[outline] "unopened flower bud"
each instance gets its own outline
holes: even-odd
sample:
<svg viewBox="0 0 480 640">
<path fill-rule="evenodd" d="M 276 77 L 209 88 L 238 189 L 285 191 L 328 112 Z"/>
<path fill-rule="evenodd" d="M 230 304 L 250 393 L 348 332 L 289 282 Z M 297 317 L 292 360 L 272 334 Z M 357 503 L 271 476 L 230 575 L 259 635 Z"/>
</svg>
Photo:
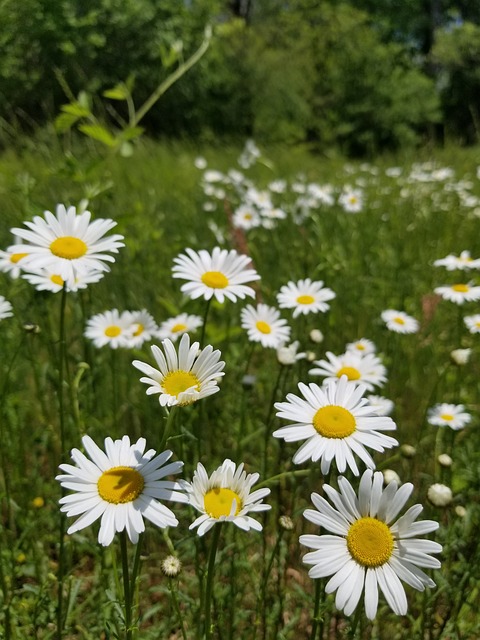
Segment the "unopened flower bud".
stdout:
<svg viewBox="0 0 480 640">
<path fill-rule="evenodd" d="M 446 506 L 451 503 L 453 499 L 453 495 L 451 489 L 445 485 L 439 483 L 435 483 L 428 488 L 427 493 L 428 500 L 435 506 L 442 507 Z"/>
<path fill-rule="evenodd" d="M 452 458 L 447 454 L 440 454 L 437 459 L 439 464 L 443 467 L 450 467 L 452 464 Z"/>
<path fill-rule="evenodd" d="M 394 482 L 398 485 L 400 485 L 401 481 L 399 476 L 394 470 L 390 469 L 385 469 L 383 472 L 384 481 L 386 485 L 391 484 L 389 483 Z"/>
<path fill-rule="evenodd" d="M 294 524 L 292 519 L 289 516 L 283 515 L 279 517 L 279 525 L 284 529 L 288 531 L 292 530 L 294 528 Z"/>
<path fill-rule="evenodd" d="M 469 361 L 471 354 L 471 348 L 466 348 L 464 349 L 457 349 L 452 351 L 450 355 L 452 359 L 456 364 L 460 366 L 465 365 Z"/>
<path fill-rule="evenodd" d="M 180 572 L 182 567 L 181 562 L 176 556 L 168 555 L 162 562 L 161 568 L 165 575 L 169 577 L 173 577 L 177 576 Z"/>
<path fill-rule="evenodd" d="M 310 333 L 310 337 L 311 341 L 317 343 L 321 343 L 324 339 L 323 333 L 319 330 L 317 329 L 313 329 Z"/>
<path fill-rule="evenodd" d="M 407 444 L 405 444 L 401 446 L 401 452 L 404 457 L 409 458 L 413 458 L 416 454 L 416 450 L 414 446 Z"/>
</svg>

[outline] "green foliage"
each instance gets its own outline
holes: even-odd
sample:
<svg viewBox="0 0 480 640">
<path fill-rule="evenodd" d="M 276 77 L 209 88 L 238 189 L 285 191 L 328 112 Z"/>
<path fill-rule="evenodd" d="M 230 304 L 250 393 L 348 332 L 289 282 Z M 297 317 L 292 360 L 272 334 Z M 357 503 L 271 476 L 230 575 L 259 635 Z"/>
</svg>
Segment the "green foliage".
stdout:
<svg viewBox="0 0 480 640">
<path fill-rule="evenodd" d="M 455 136 L 466 142 L 480 141 L 480 26 L 466 22 L 448 29 L 438 30 L 436 40 L 432 53 L 432 61 L 440 67 L 441 94 L 445 111 Z"/>
</svg>

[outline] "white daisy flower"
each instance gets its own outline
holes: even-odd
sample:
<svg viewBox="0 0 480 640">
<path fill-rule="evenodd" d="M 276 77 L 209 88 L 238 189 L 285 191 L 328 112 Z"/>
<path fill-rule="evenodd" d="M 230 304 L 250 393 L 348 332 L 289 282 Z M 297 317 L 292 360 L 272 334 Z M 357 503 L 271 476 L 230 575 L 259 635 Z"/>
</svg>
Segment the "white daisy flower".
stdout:
<svg viewBox="0 0 480 640">
<path fill-rule="evenodd" d="M 22 260 L 22 268 L 32 271 L 40 269 L 51 269 L 60 275 L 63 280 L 75 281 L 76 275 L 80 276 L 92 271 L 109 271 L 109 267 L 104 263 L 116 261 L 110 253 L 117 253 L 119 248 L 124 246 L 122 235 L 115 234 L 104 238 L 106 233 L 116 225 L 115 221 L 107 219 L 100 219 L 90 222 L 91 214 L 88 210 L 78 214 L 73 206 L 66 209 L 64 205 L 58 204 L 55 215 L 49 211 L 44 212 L 44 219 L 36 215 L 32 222 L 28 221 L 24 223 L 29 229 L 15 228 L 11 231 L 30 244 L 15 244 L 8 249 L 16 253 L 28 253 Z"/>
<path fill-rule="evenodd" d="M 186 313 L 182 313 L 161 323 L 159 326 L 156 334 L 159 339 L 163 340 L 167 338 L 174 342 L 178 339 L 179 336 L 185 333 L 192 333 L 203 325 L 203 320 L 200 316 L 194 315 L 190 315 Z"/>
<path fill-rule="evenodd" d="M 450 254 L 444 258 L 434 261 L 434 266 L 443 266 L 449 271 L 460 270 L 464 270 L 466 271 L 476 269 L 480 269 L 480 259 L 473 259 L 470 254 L 470 252 L 465 250 L 460 253 L 460 257 Z"/>
<path fill-rule="evenodd" d="M 370 339 L 362 338 L 346 345 L 346 352 L 353 352 L 363 356 L 363 355 L 374 354 L 376 351 L 376 347 L 374 343 Z"/>
<path fill-rule="evenodd" d="M 456 431 L 462 429 L 471 422 L 472 415 L 464 411 L 466 407 L 462 404 L 457 404 L 441 403 L 432 407 L 428 410 L 427 419 L 429 424 L 442 427 L 448 426 Z"/>
<path fill-rule="evenodd" d="M 252 206 L 248 205 L 240 205 L 234 212 L 232 218 L 232 223 L 235 228 L 240 228 L 246 230 L 261 226 L 261 220 L 259 212 Z"/>
<path fill-rule="evenodd" d="M 128 313 L 120 313 L 116 308 L 93 316 L 88 320 L 84 335 L 93 341 L 94 345 L 98 348 L 108 345 L 110 348 L 115 349 L 119 347 L 125 348 L 129 348 L 134 329 Z"/>
<path fill-rule="evenodd" d="M 357 455 L 369 468 L 375 468 L 375 463 L 365 447 L 381 452 L 399 444 L 396 439 L 379 432 L 395 430 L 396 426 L 391 418 L 380 416 L 364 397 L 365 387 L 348 381 L 345 375 L 340 380 L 332 381 L 322 388 L 312 382 L 308 385 L 299 382 L 298 387 L 305 399 L 293 394 L 287 394 L 287 402 L 276 403 L 277 417 L 293 421 L 291 425 L 276 430 L 272 435 L 288 442 L 306 441 L 293 456 L 294 464 L 300 464 L 310 459 L 314 462 L 321 460 L 321 472 L 326 475 L 334 458 L 338 470 L 343 473 L 348 465 L 354 474 L 358 476 L 359 472 L 353 453 Z"/>
<path fill-rule="evenodd" d="M 438 529 L 438 523 L 430 520 L 414 522 L 424 508 L 418 504 L 411 507 L 401 517 L 397 518 L 413 490 L 412 483 L 406 483 L 399 488 L 393 481 L 383 489 L 383 475 L 367 469 L 360 480 L 358 496 L 346 478 L 340 476 L 338 480 L 339 492 L 327 484 L 323 487 L 330 501 L 315 493 L 311 495 L 315 509 L 307 509 L 304 513 L 305 518 L 332 533 L 321 535 L 300 535 L 300 543 L 314 550 L 306 554 L 303 559 L 304 563 L 312 565 L 308 575 L 315 579 L 332 576 L 325 586 L 326 593 L 336 592 L 335 606 L 349 616 L 355 611 L 363 591 L 366 617 L 373 621 L 377 613 L 379 588 L 395 615 L 406 615 L 408 607 L 406 596 L 401 580 L 419 591 L 435 587 L 435 583 L 420 567 L 431 569 L 440 568 L 440 561 L 429 554 L 442 552 L 441 545 L 433 541 L 417 538 Z"/>
<path fill-rule="evenodd" d="M 323 281 L 313 281 L 309 278 L 299 281 L 295 283 L 291 281 L 286 285 L 282 286 L 279 293 L 277 294 L 277 298 L 280 308 L 287 308 L 294 309 L 293 313 L 293 317 L 297 317 L 298 315 L 311 313 L 326 312 L 330 307 L 327 301 L 334 299 L 336 294 L 330 289 L 323 286 Z"/>
<path fill-rule="evenodd" d="M 160 528 L 178 525 L 178 521 L 173 512 L 158 500 L 166 500 L 187 503 L 189 498 L 181 491 L 186 487 L 181 483 L 162 479 L 169 475 L 179 473 L 183 467 L 183 462 L 178 461 L 165 464 L 173 454 L 168 450 L 156 456 L 153 448 L 145 452 L 146 440 L 140 437 L 135 444 L 130 444 L 129 436 L 113 441 L 109 436 L 105 440 L 105 452 L 101 450 L 89 436 L 83 436 L 82 442 L 89 459 L 77 449 L 72 449 L 71 456 L 77 466 L 62 464 L 59 468 L 66 473 L 56 476 L 63 488 L 77 492 L 60 498 L 61 509 L 68 517 L 81 515 L 66 531 L 71 534 L 83 529 L 101 517 L 98 542 L 105 546 L 110 545 L 116 532 L 126 531 L 132 543 L 137 544 L 140 534 L 145 530 L 144 517 Z"/>
<path fill-rule="evenodd" d="M 182 254 L 174 259 L 173 277 L 187 280 L 189 281 L 181 286 L 181 291 L 193 299 L 201 297 L 208 301 L 213 295 L 221 303 L 227 298 L 234 302 L 239 298 L 243 299 L 247 296 L 254 297 L 256 292 L 245 283 L 261 279 L 254 269 L 246 269 L 251 262 L 248 256 L 239 254 L 234 250 L 227 251 L 215 246 L 211 255 L 205 249 L 196 252 L 189 248 L 185 249 L 187 255 Z"/>
<path fill-rule="evenodd" d="M 237 467 L 231 460 L 227 459 L 209 477 L 203 465 L 199 462 L 194 473 L 192 483 L 186 487 L 190 504 L 202 514 L 190 525 L 190 529 L 198 528 L 197 533 L 201 537 L 218 522 L 228 521 L 233 523 L 241 529 L 247 531 L 251 529 L 262 531 L 262 525 L 247 514 L 269 510 L 272 506 L 262 503 L 263 498 L 270 493 L 270 489 L 266 488 L 257 490 L 251 493 L 252 486 L 256 483 L 259 477 L 258 473 L 246 474 L 243 463 Z"/>
<path fill-rule="evenodd" d="M 139 380 L 144 383 L 150 385 L 146 395 L 159 394 L 159 402 L 161 406 L 186 405 L 213 394 L 219 391 L 218 379 L 224 375 L 223 369 L 226 363 L 219 360 L 221 353 L 209 345 L 200 351 L 199 342 L 194 342 L 190 347 L 190 338 L 188 334 L 184 333 L 179 343 L 178 354 L 171 340 L 165 339 L 162 343 L 164 352 L 156 345 L 151 346 L 152 353 L 159 368 L 157 369 L 141 361 L 135 360 L 131 363 L 147 376 Z"/>
<path fill-rule="evenodd" d="M 253 342 L 260 342 L 263 347 L 276 349 L 280 346 L 289 341 L 291 328 L 287 325 L 287 321 L 281 318 L 278 310 L 265 304 L 259 303 L 256 308 L 248 304 L 241 312 L 241 325 L 247 332 L 249 340 Z"/>
<path fill-rule="evenodd" d="M 451 285 L 445 285 L 435 288 L 434 291 L 444 299 L 460 305 L 467 302 L 480 300 L 480 286 L 476 286 L 471 283 L 458 283 Z"/>
<path fill-rule="evenodd" d="M 280 364 L 287 366 L 291 366 L 296 362 L 301 359 L 305 359 L 308 355 L 304 352 L 298 352 L 299 345 L 299 341 L 295 341 L 289 345 L 282 345 L 277 348 L 277 358 Z"/>
<path fill-rule="evenodd" d="M 391 400 L 382 396 L 376 395 L 367 395 L 366 398 L 369 405 L 373 408 L 377 415 L 382 416 L 386 416 L 391 414 L 394 408 L 394 402 Z"/>
<path fill-rule="evenodd" d="M 382 320 L 386 323 L 387 328 L 391 331 L 404 334 L 414 333 L 418 331 L 419 325 L 418 321 L 414 318 L 401 311 L 388 309 L 382 312 L 381 315 Z"/>
<path fill-rule="evenodd" d="M 464 322 L 470 333 L 480 333 L 480 314 L 477 314 L 473 315 L 464 317 Z"/>
<path fill-rule="evenodd" d="M 0 320 L 13 316 L 12 306 L 10 302 L 5 299 L 5 297 L 0 295 Z"/>
<path fill-rule="evenodd" d="M 472 349 L 470 348 L 465 348 L 463 349 L 456 349 L 451 351 L 450 355 L 454 363 L 460 366 L 462 366 L 468 363 L 471 357 Z M 480 322 L 479 327 L 480 329 Z"/>
<path fill-rule="evenodd" d="M 144 310 L 126 312 L 126 317 L 129 319 L 130 323 L 131 334 L 129 340 L 129 348 L 138 348 L 142 346 L 144 342 L 151 341 L 153 337 L 157 335 L 158 327 L 153 317 L 147 310 L 143 309 Z"/>
<path fill-rule="evenodd" d="M 22 272 L 22 267 L 19 262 L 29 254 L 25 252 L 18 253 L 11 250 L 11 246 L 5 251 L 0 251 L 0 271 L 7 273 L 14 279 L 18 278 Z M 22 241 L 20 237 L 14 236 L 14 244 L 20 244 Z"/>
<path fill-rule="evenodd" d="M 363 192 L 359 189 L 346 188 L 340 195 L 338 199 L 339 204 L 341 205 L 345 212 L 352 213 L 357 213 L 361 211 L 363 207 Z"/>
<path fill-rule="evenodd" d="M 37 291 L 48 291 L 55 293 L 62 291 L 65 284 L 67 292 L 76 292 L 80 289 L 85 289 L 90 284 L 99 282 L 104 276 L 104 272 L 97 271 L 93 271 L 77 274 L 73 280 L 66 281 L 56 272 L 50 268 L 38 270 L 34 273 L 27 272 L 23 273 L 22 277 L 35 287 Z"/>
<path fill-rule="evenodd" d="M 372 391 L 375 386 L 382 386 L 386 380 L 386 369 L 378 357 L 373 354 L 369 354 L 362 356 L 352 352 L 347 352 L 343 355 L 337 356 L 330 352 L 326 352 L 326 356 L 329 360 L 322 360 L 313 362 L 319 366 L 310 370 L 308 374 L 315 375 L 319 375 L 325 377 L 324 382 L 337 379 L 344 375 L 351 381 L 361 383 L 365 386 L 367 390 Z"/>
</svg>

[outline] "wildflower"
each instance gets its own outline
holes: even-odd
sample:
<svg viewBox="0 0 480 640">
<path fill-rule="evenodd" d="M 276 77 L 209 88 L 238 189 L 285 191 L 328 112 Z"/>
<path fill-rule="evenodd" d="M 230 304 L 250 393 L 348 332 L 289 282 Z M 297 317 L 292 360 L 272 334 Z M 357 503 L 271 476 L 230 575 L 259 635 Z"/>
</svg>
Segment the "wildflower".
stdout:
<svg viewBox="0 0 480 640">
<path fill-rule="evenodd" d="M 135 360 L 131 363 L 147 376 L 140 378 L 141 382 L 150 385 L 147 391 L 147 395 L 158 394 L 160 406 L 186 405 L 213 394 L 219 391 L 218 380 L 224 374 L 223 370 L 225 362 L 219 360 L 221 354 L 219 350 L 214 351 L 211 344 L 199 351 L 199 343 L 195 342 L 190 347 L 190 336 L 185 333 L 181 338 L 178 350 L 178 355 L 171 340 L 165 339 L 162 343 L 164 352 L 156 345 L 151 346 L 152 353 L 159 368 L 157 369 L 139 360 Z"/>
<path fill-rule="evenodd" d="M 440 465 L 447 468 L 451 466 L 453 462 L 452 458 L 447 454 L 443 453 L 438 456 L 437 460 Z"/>
<path fill-rule="evenodd" d="M 474 334 L 475 333 L 480 333 L 480 314 L 474 314 L 476 315 L 466 316 L 464 318 L 464 322 L 470 333 Z"/>
<path fill-rule="evenodd" d="M 287 531 L 289 531 L 293 530 L 294 526 L 293 520 L 289 516 L 283 515 L 281 517 L 280 515 L 278 522 L 280 527 Z"/>
<path fill-rule="evenodd" d="M 116 225 L 115 221 L 107 219 L 98 219 L 91 222 L 91 214 L 88 210 L 78 214 L 73 206 L 67 209 L 60 203 L 56 208 L 56 215 L 48 211 L 44 211 L 44 218 L 35 215 L 32 222 L 24 222 L 28 229 L 13 228 L 12 232 L 30 244 L 16 244 L 8 249 L 16 253 L 28 253 L 22 260 L 22 268 L 29 271 L 35 271 L 39 269 L 50 269 L 59 275 L 64 281 L 75 282 L 75 278 L 94 271 L 109 271 L 106 262 L 116 261 L 110 253 L 118 253 L 118 249 L 124 246 L 122 235 L 116 234 L 105 237 L 106 233 Z"/>
<path fill-rule="evenodd" d="M 406 615 L 408 607 L 405 591 L 400 579 L 419 591 L 424 591 L 425 587 L 434 587 L 436 583 L 419 567 L 440 568 L 440 562 L 429 554 L 441 552 L 442 546 L 433 541 L 418 539 L 419 535 L 430 533 L 438 528 L 438 523 L 430 520 L 415 522 L 423 507 L 418 504 L 408 509 L 404 515 L 396 519 L 411 494 L 414 485 L 407 483 L 398 488 L 394 481 L 384 488 L 382 473 L 366 470 L 360 480 L 358 496 L 346 478 L 340 476 L 338 480 L 339 492 L 327 484 L 323 487 L 333 506 L 327 500 L 316 493 L 311 494 L 315 509 L 307 509 L 304 513 L 305 518 L 330 532 L 326 535 L 300 535 L 300 543 L 315 550 L 306 554 L 303 559 L 304 563 L 312 565 L 308 575 L 315 579 L 332 576 L 325 586 L 326 593 L 336 592 L 335 605 L 348 616 L 355 611 L 363 591 L 366 617 L 372 620 L 376 617 L 378 602 L 378 591 L 381 590 L 390 608 L 398 615 Z"/>
<path fill-rule="evenodd" d="M 401 485 L 401 481 L 399 476 L 396 471 L 395 471 L 391 469 L 386 469 L 382 471 L 384 482 L 388 486 L 391 482 L 395 482 L 397 485 Z"/>
<path fill-rule="evenodd" d="M 286 366 L 290 366 L 294 364 L 299 360 L 306 358 L 306 353 L 302 352 L 298 353 L 299 341 L 295 341 L 287 346 L 281 346 L 277 348 L 277 358 L 280 364 Z"/>
<path fill-rule="evenodd" d="M 166 464 L 173 454 L 168 450 L 156 456 L 153 448 L 145 452 L 146 440 L 140 437 L 135 444 L 131 444 L 128 436 L 114 441 L 108 436 L 105 440 L 105 452 L 101 450 L 89 436 L 84 436 L 81 440 L 90 460 L 77 449 L 72 449 L 71 456 L 76 465 L 62 464 L 59 468 L 66 473 L 55 477 L 64 488 L 77 492 L 60 498 L 61 509 L 68 517 L 81 515 L 66 531 L 70 535 L 86 527 L 101 518 L 98 542 L 106 547 L 111 543 L 116 532 L 126 531 L 132 543 L 137 544 L 140 533 L 145 530 L 144 517 L 160 528 L 179 524 L 174 513 L 158 500 L 188 502 L 187 494 L 180 492 L 185 488 L 182 483 L 163 479 L 168 475 L 180 473 L 184 462 L 177 461 Z"/>
<path fill-rule="evenodd" d="M 45 501 L 43 497 L 42 496 L 38 496 L 34 498 L 31 503 L 34 508 L 38 509 L 42 508 L 45 504 Z"/>
<path fill-rule="evenodd" d="M 471 283 L 458 283 L 451 285 L 445 285 L 435 288 L 434 292 L 439 295 L 444 299 L 460 305 L 467 302 L 480 300 L 480 286 L 475 286 Z"/>
<path fill-rule="evenodd" d="M 310 331 L 310 338 L 312 342 L 320 344 L 324 339 L 323 333 L 319 330 L 318 329 L 314 329 Z"/>
<path fill-rule="evenodd" d="M 378 357 L 373 354 L 369 354 L 362 357 L 356 353 L 348 352 L 340 356 L 336 356 L 330 352 L 326 352 L 327 360 L 322 360 L 313 362 L 318 366 L 309 371 L 309 375 L 318 375 L 326 378 L 324 382 L 337 379 L 344 375 L 351 381 L 363 384 L 368 391 L 372 391 L 375 386 L 382 386 L 386 380 L 386 369 Z"/>
<path fill-rule="evenodd" d="M 365 338 L 359 339 L 346 345 L 346 352 L 353 352 L 362 355 L 374 354 L 376 351 L 376 347 L 374 343 L 370 340 Z"/>
<path fill-rule="evenodd" d="M 262 503 L 263 498 L 270 494 L 270 489 L 266 488 L 257 490 L 251 493 L 252 488 L 259 478 L 259 473 L 246 474 L 243 463 L 237 467 L 231 460 L 227 459 L 209 477 L 202 464 L 198 463 L 192 482 L 186 489 L 189 495 L 191 505 L 202 514 L 190 525 L 190 529 L 198 528 L 197 532 L 200 537 L 218 522 L 227 521 L 232 522 L 241 529 L 247 531 L 251 529 L 262 531 L 262 525 L 256 520 L 247 514 L 251 512 L 255 513 L 271 509 L 270 505 Z"/>
<path fill-rule="evenodd" d="M 469 251 L 465 250 L 458 256 L 451 254 L 444 258 L 434 261 L 434 266 L 444 266 L 449 271 L 460 270 L 464 270 L 466 271 L 480 268 L 480 259 L 473 259 L 471 256 Z"/>
<path fill-rule="evenodd" d="M 205 158 L 201 156 L 198 156 L 194 161 L 194 165 L 197 169 L 202 170 L 206 169 L 207 165 L 207 162 Z"/>
<path fill-rule="evenodd" d="M 176 577 L 180 573 L 182 566 L 181 561 L 177 557 L 173 555 L 169 555 L 162 561 L 161 566 L 163 573 L 168 577 Z"/>
<path fill-rule="evenodd" d="M 12 307 L 11 303 L 5 299 L 5 297 L 0 295 L 0 320 L 13 316 Z"/>
<path fill-rule="evenodd" d="M 209 301 L 213 296 L 221 303 L 227 298 L 233 302 L 239 298 L 243 299 L 247 296 L 254 297 L 255 291 L 245 284 L 260 279 L 260 277 L 255 270 L 247 267 L 250 263 L 250 257 L 239 254 L 234 250 L 227 251 L 215 246 L 211 255 L 205 250 L 196 252 L 189 248 L 186 249 L 186 253 L 174 258 L 173 277 L 189 281 L 181 286 L 181 291 L 193 299 L 201 297 Z"/>
<path fill-rule="evenodd" d="M 121 347 L 128 348 L 133 334 L 133 327 L 129 315 L 125 313 L 120 313 L 116 308 L 105 312 L 94 315 L 87 321 L 87 325 L 84 334 L 87 338 L 91 339 L 96 347 L 100 348 L 107 345 L 113 349 Z"/>
<path fill-rule="evenodd" d="M 256 308 L 251 305 L 247 305 L 241 312 L 241 325 L 247 332 L 249 340 L 253 342 L 260 342 L 263 347 L 276 349 L 281 345 L 288 341 L 290 337 L 290 328 L 287 324 L 286 320 L 280 318 L 280 314 L 278 310 L 265 304 L 258 304 Z"/>
<path fill-rule="evenodd" d="M 340 195 L 338 201 L 340 205 L 341 205 L 345 212 L 352 213 L 357 213 L 361 211 L 363 207 L 363 192 L 359 189 L 346 188 Z"/>
<path fill-rule="evenodd" d="M 237 208 L 234 213 L 232 219 L 232 223 L 235 228 L 239 228 L 247 230 L 257 227 L 261 226 L 261 220 L 259 212 L 253 207 L 249 205 L 244 204 Z"/>
<path fill-rule="evenodd" d="M 359 472 L 353 453 L 357 455 L 369 468 L 375 468 L 375 464 L 365 446 L 381 452 L 398 444 L 395 439 L 380 432 L 395 430 L 396 426 L 391 418 L 378 416 L 373 408 L 368 405 L 367 400 L 363 398 L 365 387 L 348 381 L 345 375 L 338 380 L 329 382 L 322 388 L 312 382 L 308 385 L 299 382 L 298 387 L 305 399 L 289 393 L 286 402 L 276 403 L 277 417 L 289 420 L 294 424 L 276 430 L 272 435 L 288 442 L 306 441 L 293 456 L 294 464 L 300 464 L 310 459 L 314 462 L 321 460 L 321 470 L 323 474 L 328 473 L 333 458 L 339 471 L 343 473 L 348 465 L 356 476 Z"/>
<path fill-rule="evenodd" d="M 457 349 L 452 351 L 450 355 L 452 359 L 457 365 L 461 366 L 467 364 L 470 358 L 472 350 L 469 348 L 464 349 Z"/>
<path fill-rule="evenodd" d="M 85 289 L 90 284 L 99 282 L 104 276 L 104 272 L 93 270 L 81 274 L 77 274 L 74 278 L 66 281 L 55 271 L 50 268 L 40 269 L 35 272 L 27 272 L 23 273 L 22 277 L 35 287 L 37 291 L 49 291 L 53 293 L 57 293 L 63 290 L 65 285 L 68 292 L 75 292 L 81 289 Z"/>
<path fill-rule="evenodd" d="M 386 323 L 387 328 L 391 331 L 404 334 L 414 333 L 418 331 L 419 325 L 418 321 L 414 318 L 401 311 L 389 309 L 383 311 L 381 315 L 382 320 Z"/>
<path fill-rule="evenodd" d="M 295 283 L 291 281 L 286 285 L 282 286 L 279 293 L 277 294 L 277 298 L 280 308 L 286 308 L 293 309 L 293 316 L 294 318 L 302 314 L 325 312 L 331 307 L 326 302 L 335 298 L 335 293 L 328 288 L 323 286 L 323 281 L 313 281 L 309 278 L 299 281 Z"/>
<path fill-rule="evenodd" d="M 18 278 L 22 271 L 21 261 L 29 254 L 25 252 L 17 253 L 19 252 L 13 252 L 10 247 L 5 251 L 0 251 L 0 271 L 7 273 L 14 279 Z M 21 238 L 15 235 L 14 240 L 14 244 L 21 244 Z"/>
<path fill-rule="evenodd" d="M 439 483 L 435 483 L 428 488 L 427 493 L 427 497 L 430 502 L 435 506 L 442 507 L 446 506 L 451 503 L 453 499 L 453 495 L 451 489 L 447 486 Z"/>
<path fill-rule="evenodd" d="M 156 334 L 158 329 L 157 325 L 153 317 L 147 310 L 143 309 L 144 310 L 125 312 L 130 324 L 131 333 L 128 346 L 131 348 L 138 348 L 142 346 L 144 342 L 151 341 Z"/>
<path fill-rule="evenodd" d="M 372 394 L 366 396 L 368 403 L 375 411 L 377 415 L 383 416 L 390 415 L 394 409 L 394 405 L 393 401 L 389 399 L 382 396 L 374 395 L 370 395 Z"/>
<path fill-rule="evenodd" d="M 182 335 L 185 333 L 190 333 L 202 326 L 203 322 L 202 317 L 195 315 L 190 315 L 186 313 L 182 313 L 165 321 L 160 324 L 156 333 L 156 335 L 159 339 L 163 340 L 167 338 L 174 342 Z"/>
<path fill-rule="evenodd" d="M 407 444 L 403 444 L 400 449 L 401 453 L 405 458 L 410 459 L 416 456 L 416 448 L 411 445 Z"/>
<path fill-rule="evenodd" d="M 429 409 L 428 412 L 427 417 L 429 424 L 442 427 L 448 426 L 456 431 L 464 428 L 471 420 L 471 415 L 465 411 L 465 408 L 463 404 L 456 405 L 445 403 L 440 403 Z"/>
</svg>

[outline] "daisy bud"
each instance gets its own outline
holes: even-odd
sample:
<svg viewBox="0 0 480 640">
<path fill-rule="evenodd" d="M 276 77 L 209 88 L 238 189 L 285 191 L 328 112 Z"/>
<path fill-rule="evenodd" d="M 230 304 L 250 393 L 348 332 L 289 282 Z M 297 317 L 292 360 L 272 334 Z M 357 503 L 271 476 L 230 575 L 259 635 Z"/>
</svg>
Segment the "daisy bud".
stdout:
<svg viewBox="0 0 480 640">
<path fill-rule="evenodd" d="M 443 467 L 451 467 L 452 463 L 453 462 L 451 457 L 447 454 L 440 454 L 437 459 L 438 463 Z"/>
<path fill-rule="evenodd" d="M 399 476 L 394 470 L 390 469 L 386 469 L 381 473 L 383 473 L 384 481 L 386 485 L 391 484 L 389 483 L 394 482 L 398 485 L 402 484 Z"/>
<path fill-rule="evenodd" d="M 453 499 L 453 495 L 451 489 L 445 485 L 439 483 L 435 483 L 428 488 L 427 493 L 428 500 L 435 506 L 440 507 L 446 506 L 451 503 Z"/>
<path fill-rule="evenodd" d="M 24 331 L 27 333 L 35 334 L 39 334 L 41 330 L 40 331 L 40 327 L 36 324 L 32 323 L 25 323 L 23 326 Z"/>
<path fill-rule="evenodd" d="M 313 329 L 310 333 L 310 337 L 311 341 L 315 343 L 319 343 L 323 342 L 324 338 L 324 337 L 323 333 L 319 330 L 317 329 Z"/>
<path fill-rule="evenodd" d="M 162 562 L 161 567 L 164 574 L 169 577 L 176 577 L 180 573 L 182 566 L 181 561 L 177 557 L 173 555 L 168 555 Z"/>
<path fill-rule="evenodd" d="M 465 507 L 459 505 L 455 507 L 455 512 L 457 515 L 458 516 L 462 518 L 466 516 L 467 511 L 466 511 Z"/>
<path fill-rule="evenodd" d="M 405 444 L 401 446 L 401 452 L 404 457 L 409 458 L 413 458 L 416 454 L 416 448 L 411 445 L 407 444 Z"/>
<path fill-rule="evenodd" d="M 281 516 L 280 516 L 278 521 L 280 526 L 287 531 L 291 531 L 294 527 L 294 525 L 293 521 L 289 516 L 283 515 Z"/>
</svg>

